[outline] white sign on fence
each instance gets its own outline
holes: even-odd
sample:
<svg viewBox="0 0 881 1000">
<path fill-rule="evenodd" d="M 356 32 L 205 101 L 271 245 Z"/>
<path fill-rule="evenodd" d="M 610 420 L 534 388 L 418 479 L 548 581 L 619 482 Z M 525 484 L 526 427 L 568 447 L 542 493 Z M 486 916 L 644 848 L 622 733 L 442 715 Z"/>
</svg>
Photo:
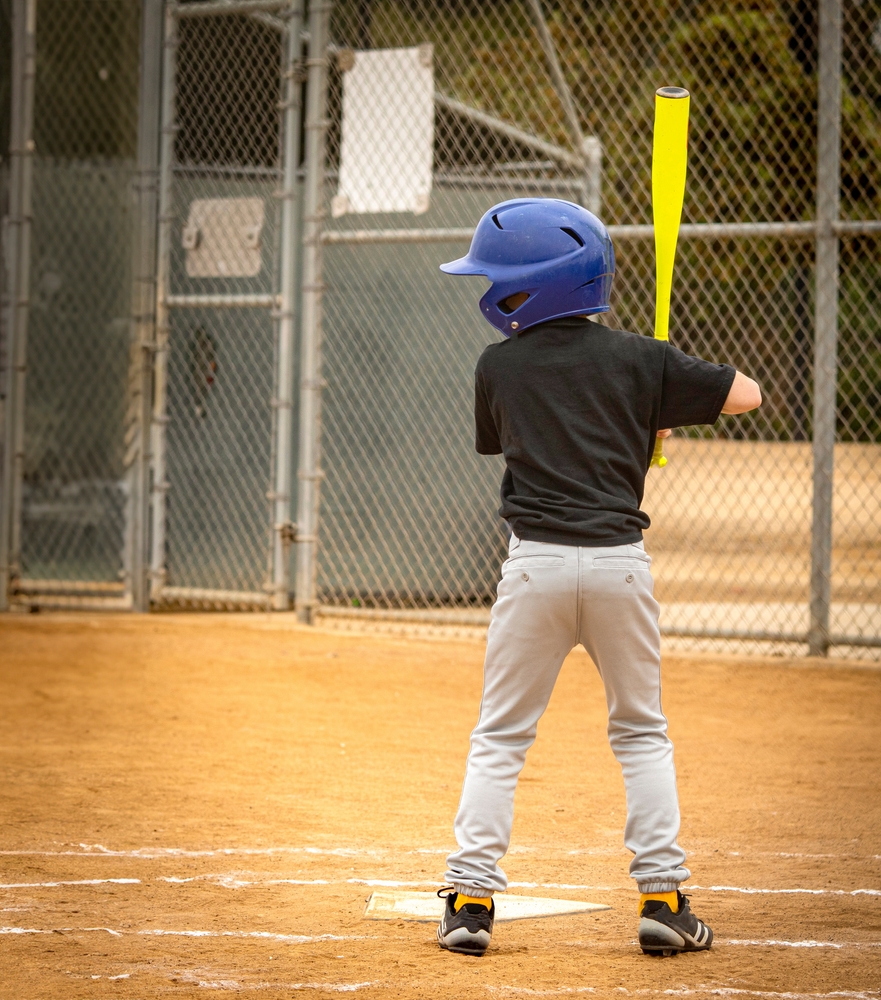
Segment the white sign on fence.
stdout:
<svg viewBox="0 0 881 1000">
<path fill-rule="evenodd" d="M 434 130 L 434 98 L 432 45 L 410 48 L 349 52 L 343 87 L 341 157 L 338 193 L 332 200 L 332 215 L 337 217 L 350 213 L 424 212 L 428 210 L 432 181 Z"/>
<path fill-rule="evenodd" d="M 265 207 L 263 198 L 225 198 L 196 199 L 191 202 L 187 223 L 182 232 L 181 243 L 186 253 L 186 272 L 189 277 L 252 277 L 259 274 L 262 266 L 261 235 L 264 223 Z"/>
</svg>

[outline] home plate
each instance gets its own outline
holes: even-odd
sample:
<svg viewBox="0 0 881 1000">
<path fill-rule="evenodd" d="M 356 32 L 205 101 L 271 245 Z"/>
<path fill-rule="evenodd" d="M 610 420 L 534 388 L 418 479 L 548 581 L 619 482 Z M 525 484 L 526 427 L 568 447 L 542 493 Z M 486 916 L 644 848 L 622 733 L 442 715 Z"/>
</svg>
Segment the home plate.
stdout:
<svg viewBox="0 0 881 1000">
<path fill-rule="evenodd" d="M 432 892 L 423 892 L 399 890 L 373 891 L 367 902 L 365 917 L 372 919 L 398 919 L 431 922 L 439 921 L 443 913 L 444 900 Z M 611 909 L 607 905 L 581 901 L 517 895 L 505 893 L 496 896 L 496 921 L 506 921 L 528 918 L 537 918 L 578 913 L 599 911 Z"/>
</svg>

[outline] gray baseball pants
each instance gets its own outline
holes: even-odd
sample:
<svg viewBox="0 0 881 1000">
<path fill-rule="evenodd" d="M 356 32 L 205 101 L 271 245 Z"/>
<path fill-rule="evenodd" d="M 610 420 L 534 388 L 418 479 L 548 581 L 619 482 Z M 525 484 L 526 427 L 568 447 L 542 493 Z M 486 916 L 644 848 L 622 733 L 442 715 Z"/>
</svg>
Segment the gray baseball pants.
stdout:
<svg viewBox="0 0 881 1000">
<path fill-rule="evenodd" d="M 483 692 L 478 723 L 473 732 L 461 799 L 454 827 L 459 849 L 448 858 L 447 881 L 465 895 L 484 896 L 507 889 L 507 878 L 498 863 L 508 848 L 512 828 L 514 796 L 518 778 L 565 657 L 580 642 L 597 665 L 605 690 L 609 713 L 608 734 L 611 747 L 622 769 L 626 793 L 625 845 L 634 855 L 629 871 L 642 892 L 671 892 L 690 875 L 677 840 L 680 822 L 672 744 L 667 736 L 667 721 L 661 709 L 659 607 L 653 596 L 651 561 L 642 543 L 608 547 L 578 547 L 521 540 L 513 536 L 505 562 L 488 633 Z"/>
</svg>

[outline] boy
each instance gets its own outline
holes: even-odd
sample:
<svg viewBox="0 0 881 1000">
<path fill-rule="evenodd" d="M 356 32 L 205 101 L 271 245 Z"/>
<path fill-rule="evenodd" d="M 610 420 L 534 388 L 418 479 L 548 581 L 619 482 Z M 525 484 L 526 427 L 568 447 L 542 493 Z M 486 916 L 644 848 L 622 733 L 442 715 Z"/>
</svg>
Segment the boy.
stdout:
<svg viewBox="0 0 881 1000">
<path fill-rule="evenodd" d="M 520 199 L 496 205 L 479 221 L 468 256 L 441 266 L 447 274 L 484 274 L 492 284 L 479 303 L 485 318 L 509 339 L 488 346 L 478 361 L 475 381 L 476 451 L 506 456 L 500 513 L 513 531 L 488 631 L 484 686 L 478 723 L 474 729 L 455 829 L 459 849 L 448 858 L 445 912 L 437 932 L 441 948 L 481 956 L 490 942 L 494 917 L 493 892 L 506 890 L 507 880 L 498 863 L 509 847 L 516 782 L 565 656 L 582 642 L 602 677 L 609 706 L 609 742 L 622 768 L 627 800 L 625 844 L 634 856 L 629 870 L 640 891 L 638 941 L 646 954 L 668 954 L 710 948 L 713 931 L 693 914 L 679 886 L 690 874 L 678 843 L 679 813 L 672 748 L 660 702 L 660 640 L 658 610 L 641 533 L 651 521 L 639 508 L 656 437 L 666 437 L 673 427 L 714 423 L 721 413 L 744 413 L 762 403 L 758 385 L 732 368 L 689 357 L 663 341 L 603 327 L 586 316 L 607 311 L 615 261 L 611 241 L 601 221 L 580 206 L 553 199 Z"/>
</svg>

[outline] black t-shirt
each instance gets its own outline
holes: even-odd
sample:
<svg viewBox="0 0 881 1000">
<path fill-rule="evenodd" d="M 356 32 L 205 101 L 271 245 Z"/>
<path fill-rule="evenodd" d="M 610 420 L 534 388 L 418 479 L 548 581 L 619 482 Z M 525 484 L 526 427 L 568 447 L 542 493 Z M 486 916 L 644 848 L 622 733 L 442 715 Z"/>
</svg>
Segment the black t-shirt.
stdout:
<svg viewBox="0 0 881 1000">
<path fill-rule="evenodd" d="M 638 542 L 651 519 L 639 509 L 658 429 L 716 422 L 734 379 L 736 369 L 690 357 L 662 340 L 611 329 L 577 316 L 540 324 L 511 339 L 486 347 L 476 367 L 476 451 L 481 454 L 504 454 L 507 466 L 502 483 L 500 512 L 520 539 L 584 546 L 608 546 Z"/>
</svg>

